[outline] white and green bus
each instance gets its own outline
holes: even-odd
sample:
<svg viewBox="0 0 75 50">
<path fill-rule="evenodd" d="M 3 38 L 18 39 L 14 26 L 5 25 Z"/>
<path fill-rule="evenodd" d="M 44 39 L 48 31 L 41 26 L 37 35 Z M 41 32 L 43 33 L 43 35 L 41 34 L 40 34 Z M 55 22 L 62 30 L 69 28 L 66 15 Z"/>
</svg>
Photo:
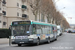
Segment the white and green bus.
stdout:
<svg viewBox="0 0 75 50">
<path fill-rule="evenodd" d="M 57 26 L 52 24 L 42 22 L 32 21 L 13 21 L 11 25 L 11 43 L 14 44 L 18 44 L 18 46 L 21 46 L 23 44 L 34 44 L 39 45 L 41 43 L 46 42 L 50 43 L 50 41 L 55 40 L 57 40 Z"/>
</svg>

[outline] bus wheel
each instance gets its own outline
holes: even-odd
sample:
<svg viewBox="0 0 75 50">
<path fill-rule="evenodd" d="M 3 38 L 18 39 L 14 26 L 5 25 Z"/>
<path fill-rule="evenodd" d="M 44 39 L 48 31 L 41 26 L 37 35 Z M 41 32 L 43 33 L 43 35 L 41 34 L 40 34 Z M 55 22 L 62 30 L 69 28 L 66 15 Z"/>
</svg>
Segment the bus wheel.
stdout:
<svg viewBox="0 0 75 50">
<path fill-rule="evenodd" d="M 50 38 L 48 38 L 47 43 L 50 43 Z"/>
<path fill-rule="evenodd" d="M 57 41 L 57 38 L 54 40 Z"/>
<path fill-rule="evenodd" d="M 38 38 L 37 41 L 36 45 L 39 45 L 40 44 L 40 40 Z"/>
<path fill-rule="evenodd" d="M 21 46 L 21 44 L 18 44 L 18 46 Z"/>
</svg>

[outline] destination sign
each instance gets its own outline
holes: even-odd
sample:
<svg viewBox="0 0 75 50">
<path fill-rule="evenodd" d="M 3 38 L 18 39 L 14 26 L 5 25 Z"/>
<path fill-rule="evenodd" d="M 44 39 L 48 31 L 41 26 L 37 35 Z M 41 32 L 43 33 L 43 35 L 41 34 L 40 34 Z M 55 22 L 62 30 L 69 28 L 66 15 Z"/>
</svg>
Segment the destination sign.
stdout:
<svg viewBox="0 0 75 50">
<path fill-rule="evenodd" d="M 16 25 L 27 24 L 31 24 L 31 22 L 29 21 L 16 21 L 11 23 L 13 24 L 11 25 Z"/>
</svg>

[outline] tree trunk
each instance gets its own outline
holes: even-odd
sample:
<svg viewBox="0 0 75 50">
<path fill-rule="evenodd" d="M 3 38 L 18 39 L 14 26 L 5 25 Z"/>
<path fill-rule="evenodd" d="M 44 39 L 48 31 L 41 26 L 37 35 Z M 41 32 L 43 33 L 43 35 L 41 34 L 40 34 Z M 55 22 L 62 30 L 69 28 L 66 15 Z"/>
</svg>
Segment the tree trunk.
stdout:
<svg viewBox="0 0 75 50">
<path fill-rule="evenodd" d="M 37 21 L 37 14 L 38 12 L 36 10 L 35 15 L 35 21 Z"/>
<path fill-rule="evenodd" d="M 40 10 L 39 12 L 39 22 L 40 20 Z"/>
</svg>

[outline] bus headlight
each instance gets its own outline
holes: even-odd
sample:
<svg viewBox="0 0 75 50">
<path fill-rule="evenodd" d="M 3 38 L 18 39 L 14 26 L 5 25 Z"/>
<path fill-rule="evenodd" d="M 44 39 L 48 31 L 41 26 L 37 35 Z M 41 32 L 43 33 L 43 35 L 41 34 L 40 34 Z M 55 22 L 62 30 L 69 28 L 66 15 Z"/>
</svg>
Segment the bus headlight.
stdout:
<svg viewBox="0 0 75 50">
<path fill-rule="evenodd" d="M 15 37 L 13 36 L 11 36 L 11 39 L 15 39 Z"/>
</svg>

